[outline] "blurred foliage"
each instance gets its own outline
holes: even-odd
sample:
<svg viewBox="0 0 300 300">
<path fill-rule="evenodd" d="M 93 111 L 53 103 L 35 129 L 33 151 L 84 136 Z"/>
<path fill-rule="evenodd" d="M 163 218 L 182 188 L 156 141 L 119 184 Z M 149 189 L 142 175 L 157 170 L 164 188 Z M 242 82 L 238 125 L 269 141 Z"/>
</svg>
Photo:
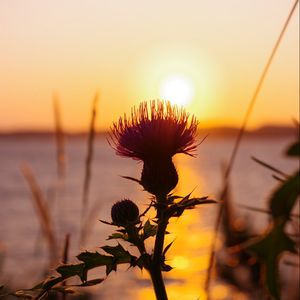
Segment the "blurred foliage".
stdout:
<svg viewBox="0 0 300 300">
<path fill-rule="evenodd" d="M 291 238 L 287 232 L 287 224 L 293 221 L 292 218 L 292 212 L 297 200 L 299 200 L 300 180 L 300 169 L 299 169 L 291 175 L 281 179 L 279 184 L 269 198 L 269 206 L 271 218 L 270 226 L 265 234 L 247 242 L 247 248 L 250 252 L 254 253 L 262 263 L 264 267 L 264 269 L 262 273 L 265 285 L 269 293 L 274 299 L 279 300 L 280 298 L 279 263 L 280 258 L 285 251 L 295 255 L 299 250 L 295 241 Z M 300 155 L 299 140 L 288 148 L 286 155 L 290 157 L 296 157 L 299 161 Z"/>
</svg>

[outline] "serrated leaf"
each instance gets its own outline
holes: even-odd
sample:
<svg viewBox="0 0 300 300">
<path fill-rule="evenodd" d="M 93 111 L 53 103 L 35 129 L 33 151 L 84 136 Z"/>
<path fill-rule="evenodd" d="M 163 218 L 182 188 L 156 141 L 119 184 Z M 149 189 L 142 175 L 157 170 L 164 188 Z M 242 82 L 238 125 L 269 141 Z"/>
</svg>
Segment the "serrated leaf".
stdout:
<svg viewBox="0 0 300 300">
<path fill-rule="evenodd" d="M 90 252 L 87 251 L 80 253 L 77 257 L 79 260 L 84 262 L 86 267 L 90 269 L 95 267 L 104 266 L 110 263 L 111 263 L 112 259 L 114 259 L 110 256 L 104 255 L 96 251 L 97 252 Z"/>
<path fill-rule="evenodd" d="M 114 262 L 108 265 L 106 265 L 106 275 L 108 276 L 112 271 L 116 271 L 117 269 L 117 264 Z"/>
<path fill-rule="evenodd" d="M 62 277 L 50 277 L 50 278 L 45 280 L 43 283 L 41 288 L 45 290 L 49 290 L 57 284 L 62 282 L 67 278 L 68 278 L 67 276 L 66 278 Z M 32 288 L 35 289 L 39 289 L 38 287 L 34 287 L 36 288 Z M 68 276 L 70 277 L 74 276 L 72 275 L 70 276 Z"/>
<path fill-rule="evenodd" d="M 75 276 L 79 276 L 82 281 L 86 281 L 87 273 L 87 271 L 85 267 L 85 264 L 81 263 L 79 264 L 70 264 L 60 265 L 56 270 L 60 275 L 61 273 L 62 278 L 61 280 Z M 57 278 L 52 280 L 54 280 L 54 281 L 59 279 Z"/>
<path fill-rule="evenodd" d="M 270 207 L 271 213 L 274 218 L 283 218 L 287 221 L 289 218 L 290 214 L 299 195 L 300 180 L 299 171 L 298 171 L 286 181 L 281 184 L 275 191 L 272 195 L 270 201 Z"/>
<path fill-rule="evenodd" d="M 134 256 L 133 256 L 126 250 L 125 250 L 121 244 L 116 245 L 118 246 L 105 246 L 101 247 L 105 252 L 112 255 L 116 262 L 117 263 L 130 263 Z"/>
<path fill-rule="evenodd" d="M 138 267 L 142 270 L 143 269 L 145 265 L 149 265 L 149 261 L 151 260 L 151 256 L 149 254 L 145 253 L 143 254 L 138 258 L 134 261 L 133 261 L 131 266 L 133 267 L 137 266 Z"/>
<path fill-rule="evenodd" d="M 145 240 L 150 237 L 155 236 L 157 231 L 157 225 L 155 225 L 151 224 L 149 220 L 147 220 L 144 225 L 143 230 L 143 239 Z"/>
<path fill-rule="evenodd" d="M 127 237 L 122 233 L 114 233 L 110 235 L 107 239 L 107 240 L 116 239 L 122 239 L 126 241 L 127 241 Z"/>
</svg>

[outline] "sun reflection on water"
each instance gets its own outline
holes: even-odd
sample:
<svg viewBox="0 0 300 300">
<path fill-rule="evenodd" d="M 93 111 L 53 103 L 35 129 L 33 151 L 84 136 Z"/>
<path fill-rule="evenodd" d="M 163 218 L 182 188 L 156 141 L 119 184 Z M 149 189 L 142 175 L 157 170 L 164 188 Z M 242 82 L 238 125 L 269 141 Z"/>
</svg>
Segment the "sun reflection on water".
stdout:
<svg viewBox="0 0 300 300">
<path fill-rule="evenodd" d="M 213 225 L 215 218 L 215 212 L 214 208 L 207 206 L 203 206 L 197 209 L 187 211 L 178 219 L 171 220 L 168 229 L 169 234 L 166 236 L 165 245 L 174 241 L 173 245 L 166 254 L 166 263 L 173 267 L 171 271 L 164 274 L 169 299 L 194 300 L 198 299 L 205 300 L 207 297 L 204 287 L 210 255 L 210 247 L 213 236 Z M 190 158 L 180 157 L 176 159 L 176 164 L 178 168 L 180 181 L 174 193 L 178 195 L 185 195 L 195 189 L 194 196 L 203 196 L 201 193 L 201 188 L 204 184 L 201 175 L 196 173 L 194 168 L 190 163 Z M 217 300 L 232 299 L 228 297 L 234 295 L 229 287 L 219 282 L 211 287 L 211 293 L 212 299 Z M 150 284 L 139 289 L 138 299 L 149 300 L 155 300 L 154 292 Z M 221 246 L 222 242 L 218 239 L 216 247 L 218 250 Z M 144 279 L 150 280 L 147 274 L 143 273 Z M 237 299 L 246 299 L 239 295 Z"/>
<path fill-rule="evenodd" d="M 167 263 L 174 268 L 172 271 L 164 274 L 166 281 L 169 299 L 179 298 L 183 300 L 207 299 L 203 288 L 206 276 L 206 272 L 209 261 L 209 248 L 212 238 L 212 230 L 206 224 L 202 224 L 202 209 L 198 210 L 191 210 L 183 214 L 182 218 L 171 220 L 168 230 L 171 233 L 166 236 L 165 245 L 173 241 L 175 241 L 166 255 Z M 199 188 L 201 185 L 201 178 L 200 174 L 196 174 L 192 168 L 183 161 L 177 159 L 176 164 L 180 165 L 179 172 L 180 181 L 176 190 L 175 194 L 183 195 L 188 193 L 197 186 L 197 195 L 201 192 Z M 139 299 L 153 300 L 155 299 L 151 285 L 140 289 L 139 294 Z"/>
</svg>

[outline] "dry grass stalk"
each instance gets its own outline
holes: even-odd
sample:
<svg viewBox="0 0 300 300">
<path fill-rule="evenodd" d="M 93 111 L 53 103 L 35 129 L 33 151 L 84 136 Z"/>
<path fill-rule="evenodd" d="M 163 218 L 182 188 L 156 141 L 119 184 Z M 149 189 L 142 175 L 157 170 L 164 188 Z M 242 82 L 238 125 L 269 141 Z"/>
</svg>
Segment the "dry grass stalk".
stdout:
<svg viewBox="0 0 300 300">
<path fill-rule="evenodd" d="M 69 248 L 70 246 L 70 234 L 66 234 L 65 237 L 64 246 L 62 256 L 62 263 L 66 264 L 67 263 L 68 263 Z"/>
<path fill-rule="evenodd" d="M 56 152 L 57 170 L 58 178 L 60 179 L 64 178 L 65 174 L 65 165 L 66 161 L 65 157 L 65 142 L 63 129 L 61 120 L 61 116 L 59 99 L 57 95 L 54 95 L 53 98 L 54 122 L 55 120 L 55 132 L 56 148 Z"/>
<path fill-rule="evenodd" d="M 96 93 L 93 101 L 92 108 L 91 118 L 90 123 L 88 139 L 87 154 L 85 162 L 85 173 L 83 186 L 82 203 L 82 208 L 81 227 L 80 242 L 81 244 L 84 237 L 83 235 L 85 231 L 84 225 L 85 223 L 85 218 L 88 210 L 89 194 L 89 190 L 91 178 L 91 173 L 93 156 L 94 152 L 95 127 L 97 112 L 98 98 L 98 93 Z"/>
<path fill-rule="evenodd" d="M 224 183 L 223 188 L 220 195 L 220 200 L 222 200 L 226 197 L 229 179 L 231 172 L 233 168 L 238 151 L 252 112 L 258 96 L 261 90 L 261 88 L 264 82 L 279 46 L 280 45 L 285 34 L 288 26 L 293 15 L 296 10 L 299 0 L 295 0 L 286 20 L 276 41 L 269 56 L 265 66 L 260 76 L 257 84 L 249 104 L 245 115 L 239 132 L 235 142 L 234 146 L 224 177 Z M 214 234 L 212 243 L 211 247 L 209 265 L 205 285 L 205 290 L 207 294 L 207 299 L 209 300 L 210 298 L 209 288 L 210 284 L 215 255 L 215 249 L 217 237 L 220 225 L 222 218 L 223 210 L 223 206 L 221 203 L 220 205 L 214 229 Z"/>
<path fill-rule="evenodd" d="M 58 250 L 56 236 L 54 232 L 53 220 L 52 220 L 49 209 L 45 200 L 42 192 L 30 167 L 26 164 L 21 164 L 21 171 L 29 186 L 32 196 L 32 200 L 35 210 L 40 222 L 41 228 L 48 245 L 50 264 L 52 267 L 57 261 L 57 248 Z"/>
<path fill-rule="evenodd" d="M 68 262 L 69 253 L 70 243 L 70 234 L 66 234 L 65 238 L 63 251 L 62 256 L 62 262 L 63 264 L 67 264 Z M 64 293 L 62 296 L 62 300 L 66 300 L 67 299 L 67 295 Z M 65 281 L 61 284 L 64 286 L 66 285 L 66 281 Z"/>
</svg>

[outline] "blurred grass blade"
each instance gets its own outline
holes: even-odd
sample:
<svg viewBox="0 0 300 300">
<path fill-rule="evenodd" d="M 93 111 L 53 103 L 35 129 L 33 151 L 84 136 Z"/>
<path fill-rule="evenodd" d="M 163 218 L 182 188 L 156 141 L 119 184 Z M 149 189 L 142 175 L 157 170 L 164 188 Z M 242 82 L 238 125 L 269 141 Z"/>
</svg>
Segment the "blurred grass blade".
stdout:
<svg viewBox="0 0 300 300">
<path fill-rule="evenodd" d="M 255 207 L 254 207 L 242 204 L 238 204 L 236 205 L 242 208 L 243 208 L 257 212 L 259 212 L 263 213 L 271 215 L 269 214 L 273 213 L 269 210 Z M 294 218 L 300 218 L 300 215 L 291 213 L 290 216 Z"/>
<path fill-rule="evenodd" d="M 68 262 L 69 251 L 70 245 L 70 234 L 66 234 L 64 244 L 62 259 L 62 263 L 65 264 L 69 263 Z M 67 297 L 66 293 L 63 293 L 62 296 L 62 300 L 66 300 L 67 298 Z M 66 282 L 65 280 L 62 284 L 62 286 L 66 286 Z"/>
<path fill-rule="evenodd" d="M 251 156 L 251 159 L 261 165 L 267 168 L 276 173 L 281 175 L 286 178 L 288 177 L 288 175 L 280 170 L 264 162 L 253 156 Z"/>
<path fill-rule="evenodd" d="M 54 230 L 53 221 L 50 214 L 47 204 L 44 198 L 41 190 L 39 187 L 35 177 L 30 167 L 26 164 L 21 164 L 21 171 L 29 186 L 32 196 L 32 200 L 37 216 L 38 216 L 43 233 L 48 245 L 50 262 L 50 266 L 57 262 L 57 251 L 58 249 L 56 236 Z"/>
<path fill-rule="evenodd" d="M 83 238 L 85 220 L 84 220 L 87 214 L 89 201 L 89 192 L 91 177 L 92 162 L 93 158 L 94 150 L 95 128 L 96 119 L 97 113 L 98 100 L 99 98 L 98 93 L 96 93 L 93 101 L 91 117 L 89 130 L 87 150 L 87 154 L 85 162 L 85 171 L 83 187 L 82 202 L 81 228 L 80 241 L 80 245 L 84 236 Z"/>
<path fill-rule="evenodd" d="M 65 149 L 65 140 L 64 135 L 61 118 L 60 104 L 58 96 L 54 94 L 53 97 L 53 107 L 54 113 L 55 129 L 56 151 L 57 170 L 58 178 L 60 179 L 64 178 L 65 174 L 65 166 L 66 162 Z"/>
</svg>

